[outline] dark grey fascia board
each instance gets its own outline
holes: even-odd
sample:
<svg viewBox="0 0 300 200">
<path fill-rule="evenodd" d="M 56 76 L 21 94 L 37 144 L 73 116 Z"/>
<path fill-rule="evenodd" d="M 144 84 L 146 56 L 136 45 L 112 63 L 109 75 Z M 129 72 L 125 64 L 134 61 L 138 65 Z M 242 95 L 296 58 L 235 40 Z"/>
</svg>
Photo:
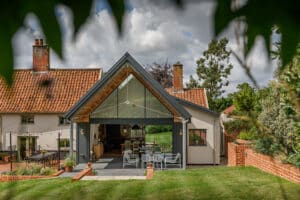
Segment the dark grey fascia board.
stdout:
<svg viewBox="0 0 300 200">
<path fill-rule="evenodd" d="M 84 105 L 88 100 L 90 98 L 100 89 L 101 89 L 112 76 L 127 62 L 148 82 L 152 85 L 154 89 L 176 109 L 184 119 L 188 119 L 192 116 L 173 98 L 175 97 L 170 96 L 158 82 L 154 80 L 138 62 L 127 52 L 110 68 L 110 69 L 104 76 L 104 77 L 97 81 L 91 89 L 82 97 L 79 100 L 64 116 L 65 118 L 70 119 L 80 107 Z"/>
<path fill-rule="evenodd" d="M 220 115 L 220 114 L 216 112 L 204 107 L 188 101 L 178 98 L 175 97 L 178 102 L 183 105 L 189 106 L 194 108 L 199 109 L 202 111 L 212 115 L 216 117 L 219 117 Z"/>
<path fill-rule="evenodd" d="M 97 123 L 106 124 L 137 124 L 154 125 L 167 125 L 175 123 L 173 118 L 90 118 L 90 123 L 93 124 L 99 124 Z"/>
<path fill-rule="evenodd" d="M 108 81 L 111 76 L 119 70 L 119 67 L 117 66 L 123 66 L 126 62 L 127 53 L 126 53 L 107 71 L 109 72 L 105 73 L 104 77 L 97 81 L 87 93 L 79 99 L 75 105 L 71 107 L 69 111 L 68 110 L 64 116 L 65 118 L 70 119 L 81 106 L 95 93 L 99 89 L 104 86 L 104 84 Z"/>
</svg>

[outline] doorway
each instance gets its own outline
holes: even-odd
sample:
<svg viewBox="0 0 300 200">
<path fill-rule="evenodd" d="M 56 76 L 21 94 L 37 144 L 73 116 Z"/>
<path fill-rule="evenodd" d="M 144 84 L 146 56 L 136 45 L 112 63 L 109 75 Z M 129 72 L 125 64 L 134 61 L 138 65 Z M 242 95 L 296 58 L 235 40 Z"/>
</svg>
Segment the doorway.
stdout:
<svg viewBox="0 0 300 200">
<path fill-rule="evenodd" d="M 27 157 L 30 157 L 36 150 L 36 145 L 37 137 L 21 136 L 23 137 L 18 137 L 18 140 L 19 148 L 18 148 L 20 152 L 19 153 L 21 160 L 23 160 Z"/>
<path fill-rule="evenodd" d="M 118 156 L 122 154 L 121 145 L 123 142 L 124 144 L 124 139 L 121 134 L 120 127 L 120 125 L 111 124 L 107 124 L 109 125 L 106 125 L 106 138 L 104 151 L 106 155 L 111 155 L 111 156 L 115 155 Z"/>
</svg>

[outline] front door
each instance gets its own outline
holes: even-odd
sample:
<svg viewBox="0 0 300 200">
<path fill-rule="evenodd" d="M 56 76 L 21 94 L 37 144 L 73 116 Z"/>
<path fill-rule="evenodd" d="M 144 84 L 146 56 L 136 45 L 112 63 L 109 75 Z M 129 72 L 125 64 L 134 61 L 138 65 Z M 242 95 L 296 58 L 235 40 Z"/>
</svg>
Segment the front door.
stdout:
<svg viewBox="0 0 300 200">
<path fill-rule="evenodd" d="M 20 152 L 20 156 L 23 161 L 26 157 L 30 157 L 36 150 L 36 137 L 31 137 L 27 136 L 25 137 L 19 137 L 19 148 L 18 148 Z"/>
</svg>

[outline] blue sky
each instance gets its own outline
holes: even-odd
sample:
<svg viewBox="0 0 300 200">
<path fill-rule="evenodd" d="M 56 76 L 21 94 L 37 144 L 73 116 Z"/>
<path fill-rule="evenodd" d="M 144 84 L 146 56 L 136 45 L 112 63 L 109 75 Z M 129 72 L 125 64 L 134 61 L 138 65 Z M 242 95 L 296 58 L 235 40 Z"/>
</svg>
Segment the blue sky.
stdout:
<svg viewBox="0 0 300 200">
<path fill-rule="evenodd" d="M 64 52 L 65 60 L 60 60 L 52 51 L 50 64 L 52 68 L 84 68 L 101 67 L 106 71 L 127 51 L 141 64 L 145 66 L 154 63 L 164 63 L 167 59 L 170 64 L 180 61 L 184 66 L 184 79 L 186 82 L 191 74 L 195 76 L 196 70 L 196 62 L 201 56 L 203 52 L 212 38 L 213 22 L 212 18 L 215 5 L 212 1 L 199 1 L 189 0 L 185 5 L 185 9 L 181 11 L 174 6 L 160 1 L 136 0 L 127 0 L 126 3 L 127 12 L 124 18 L 124 30 L 123 37 L 119 39 L 111 13 L 105 0 L 97 0 L 94 5 L 91 15 L 87 22 L 80 30 L 78 39 L 75 43 L 71 40 L 73 32 L 72 19 L 70 10 L 64 7 L 59 7 L 60 19 L 64 32 Z M 32 64 L 32 45 L 35 37 L 43 37 L 38 20 L 33 14 L 29 14 L 25 21 L 25 27 L 20 29 L 14 38 L 16 68 L 30 68 Z M 264 43 L 261 38 L 258 38 L 257 43 L 248 60 L 248 64 L 252 66 L 252 70 L 260 86 L 266 85 L 271 78 L 274 70 L 266 57 Z M 230 84 L 226 89 L 227 93 L 235 90 L 236 85 L 249 80 L 242 69 L 233 57 L 230 61 L 235 65 L 229 78 Z M 229 40 L 229 48 L 239 54 L 239 49 L 231 26 L 222 36 L 226 36 Z"/>
</svg>

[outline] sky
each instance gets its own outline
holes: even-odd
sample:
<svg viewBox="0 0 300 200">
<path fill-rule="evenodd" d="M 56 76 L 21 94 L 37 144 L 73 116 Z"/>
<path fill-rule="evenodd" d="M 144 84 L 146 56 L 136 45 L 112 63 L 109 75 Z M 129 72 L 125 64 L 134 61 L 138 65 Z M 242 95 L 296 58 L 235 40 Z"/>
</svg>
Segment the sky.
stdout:
<svg viewBox="0 0 300 200">
<path fill-rule="evenodd" d="M 56 54 L 52 51 L 50 57 L 50 68 L 102 68 L 106 71 L 127 51 L 143 66 L 151 65 L 155 62 L 160 64 L 167 62 L 172 65 L 178 61 L 182 63 L 184 67 L 184 82 L 188 81 L 190 74 L 196 78 L 196 62 L 207 48 L 209 43 L 213 37 L 213 14 L 215 7 L 214 1 L 207 0 L 203 1 L 189 0 L 185 1 L 184 10 L 179 10 L 174 4 L 164 3 L 167 1 L 131 0 L 126 1 L 127 12 L 124 18 L 124 25 L 123 36 L 120 38 L 117 33 L 116 27 L 110 11 L 105 0 L 96 0 L 91 11 L 91 15 L 87 21 L 81 28 L 76 41 L 74 43 L 71 39 L 73 35 L 72 15 L 71 10 L 64 6 L 58 6 L 58 16 L 62 30 L 64 60 L 60 60 Z M 44 37 L 38 21 L 34 14 L 29 13 L 24 22 L 24 26 L 16 33 L 13 39 L 15 68 L 31 68 L 32 64 L 32 46 L 34 42 L 34 38 Z M 268 59 L 266 54 L 263 40 L 259 37 L 248 61 L 252 71 L 260 87 L 264 87 L 273 76 L 274 66 Z M 225 88 L 227 94 L 236 90 L 237 83 L 251 82 L 234 57 L 230 57 L 234 67 L 229 78 L 230 85 Z M 225 37 L 229 38 L 229 43 L 228 48 L 239 54 L 240 52 L 235 38 L 233 32 L 233 26 L 231 26 L 218 38 Z"/>
</svg>

